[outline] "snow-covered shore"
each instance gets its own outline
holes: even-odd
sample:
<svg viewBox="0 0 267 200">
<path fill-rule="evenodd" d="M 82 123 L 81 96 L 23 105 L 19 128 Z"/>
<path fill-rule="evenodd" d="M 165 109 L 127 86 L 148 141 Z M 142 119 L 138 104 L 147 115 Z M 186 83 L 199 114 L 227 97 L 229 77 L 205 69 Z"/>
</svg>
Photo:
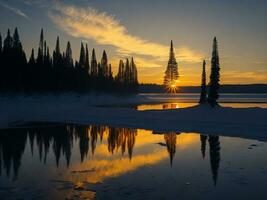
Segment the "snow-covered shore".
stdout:
<svg viewBox="0 0 267 200">
<path fill-rule="evenodd" d="M 171 131 L 184 132 L 196 132 L 204 134 L 216 134 L 220 135 L 244 137 L 246 138 L 267 140 L 267 109 L 259 108 L 240 108 L 218 107 L 213 109 L 208 106 L 196 106 L 188 108 L 182 108 L 175 110 L 157 110 L 139 111 L 128 108 L 110 108 L 96 107 L 96 105 L 131 104 L 152 102 L 151 100 L 139 95 L 127 97 L 100 95 L 85 95 L 81 96 L 76 94 L 64 94 L 66 95 L 26 96 L 0 96 L 0 128 L 9 128 L 33 122 L 49 122 L 64 123 L 87 124 L 99 124 L 123 127 L 149 129 L 158 132 L 167 132 Z"/>
</svg>

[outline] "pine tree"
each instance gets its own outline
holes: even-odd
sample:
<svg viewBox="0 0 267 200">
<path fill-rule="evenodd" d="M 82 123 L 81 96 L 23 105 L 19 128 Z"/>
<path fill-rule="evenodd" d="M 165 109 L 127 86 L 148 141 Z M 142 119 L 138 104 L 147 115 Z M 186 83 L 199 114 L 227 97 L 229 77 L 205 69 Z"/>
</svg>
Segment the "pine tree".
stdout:
<svg viewBox="0 0 267 200">
<path fill-rule="evenodd" d="M 107 55 L 105 50 L 104 50 L 102 55 L 101 62 L 101 72 L 102 74 L 99 75 L 102 76 L 106 78 L 108 77 L 108 60 Z"/>
<path fill-rule="evenodd" d="M 80 56 L 79 60 L 79 64 L 80 68 L 83 68 L 84 70 L 85 66 L 86 58 L 85 51 L 83 43 L 81 43 Z"/>
<path fill-rule="evenodd" d="M 165 72 L 164 83 L 163 82 L 165 89 L 166 87 L 167 92 L 176 92 L 176 81 L 177 81 L 179 76 L 178 71 L 178 65 L 175 58 L 174 50 L 173 46 L 173 42 L 171 40 L 171 43 L 169 59 L 167 68 Z"/>
<path fill-rule="evenodd" d="M 131 83 L 134 85 L 138 85 L 138 77 L 136 65 L 133 58 L 132 57 L 130 65 L 131 77 Z"/>
<path fill-rule="evenodd" d="M 91 65 L 91 75 L 94 77 L 96 77 L 98 73 L 97 68 L 97 62 L 95 53 L 95 49 L 92 50 Z"/>
<path fill-rule="evenodd" d="M 60 66 L 62 57 L 60 50 L 60 46 L 59 37 L 57 37 L 55 51 L 54 49 L 53 56 L 53 66 L 54 68 L 58 68 Z"/>
<path fill-rule="evenodd" d="M 16 26 L 13 36 L 13 42 L 12 53 L 11 57 L 14 59 L 10 60 L 11 68 L 12 71 L 10 75 L 13 76 L 9 78 L 11 78 L 10 85 L 15 91 L 20 91 L 24 89 L 24 75 L 25 71 L 24 71 L 27 64 L 27 61 L 25 52 L 23 50 L 19 35 L 17 27 Z"/>
<path fill-rule="evenodd" d="M 116 78 L 116 79 L 119 83 L 123 83 L 124 81 L 124 64 L 123 60 L 120 60 L 119 63 L 119 67 L 118 72 Z"/>
<path fill-rule="evenodd" d="M 86 50 L 85 63 L 85 69 L 88 74 L 90 74 L 90 70 L 89 57 L 89 53 L 87 43 L 86 45 Z"/>
<path fill-rule="evenodd" d="M 5 38 L 4 42 L 3 51 L 6 52 L 12 49 L 13 45 L 13 38 L 12 38 L 10 33 L 10 29 L 8 29 L 6 38 Z"/>
<path fill-rule="evenodd" d="M 206 69 L 206 63 L 204 59 L 203 61 L 202 76 L 201 89 L 201 93 L 199 103 L 201 104 L 205 104 L 207 100 L 206 89 L 206 71 L 205 67 Z"/>
<path fill-rule="evenodd" d="M 213 47 L 211 63 L 211 72 L 210 77 L 209 88 L 208 101 L 212 107 L 213 107 L 218 104 L 217 101 L 219 97 L 219 93 L 218 92 L 220 85 L 219 83 L 220 79 L 220 66 L 219 61 L 218 46 L 216 37 L 214 37 L 213 43 Z"/>
<path fill-rule="evenodd" d="M 65 54 L 66 60 L 66 66 L 70 68 L 74 67 L 73 66 L 73 64 L 72 51 L 70 42 L 68 41 L 66 49 L 66 56 Z"/>
<path fill-rule="evenodd" d="M 17 51 L 22 51 L 22 46 L 19 36 L 17 27 L 16 27 L 14 32 L 13 39 L 13 48 Z"/>
</svg>

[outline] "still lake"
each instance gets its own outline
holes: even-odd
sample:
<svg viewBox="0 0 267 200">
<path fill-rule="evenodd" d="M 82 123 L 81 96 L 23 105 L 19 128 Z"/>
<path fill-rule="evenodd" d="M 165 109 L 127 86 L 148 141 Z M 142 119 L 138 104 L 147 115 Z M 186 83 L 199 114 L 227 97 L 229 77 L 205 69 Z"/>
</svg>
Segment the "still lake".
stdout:
<svg viewBox="0 0 267 200">
<path fill-rule="evenodd" d="M 96 198 L 101 199 L 240 199 L 267 199 L 266 185 L 267 175 L 267 143 L 263 141 L 250 140 L 246 139 L 216 136 L 211 134 L 187 133 L 156 133 L 152 131 L 123 128 L 117 128 L 95 125 L 86 126 L 66 125 L 48 125 L 39 127 L 2 130 L 0 134 L 0 195 L 1 199 L 92 199 Z"/>
<path fill-rule="evenodd" d="M 180 132 L 158 133 L 150 130 L 132 129 L 125 127 L 113 127 L 98 125 L 83 126 L 71 124 L 31 124 L 26 127 L 0 130 L 0 199 L 120 199 L 206 199 L 252 199 L 263 200 L 267 199 L 266 183 L 267 179 L 267 142 L 242 138 L 216 136 L 211 133 L 184 133 Z M 198 95 L 194 94 L 173 95 L 155 94 L 141 94 L 152 99 L 153 103 L 129 105 L 113 105 L 116 106 L 130 107 L 140 110 L 181 108 L 197 105 Z M 221 105 L 235 107 L 258 107 L 267 108 L 267 95 L 245 94 L 226 94 L 221 96 Z"/>
</svg>

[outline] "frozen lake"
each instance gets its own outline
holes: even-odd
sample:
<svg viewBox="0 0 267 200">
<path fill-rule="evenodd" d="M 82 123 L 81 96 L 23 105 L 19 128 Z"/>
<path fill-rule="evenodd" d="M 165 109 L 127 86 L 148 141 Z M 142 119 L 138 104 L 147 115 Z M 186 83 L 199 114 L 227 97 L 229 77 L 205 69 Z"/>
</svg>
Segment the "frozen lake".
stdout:
<svg viewBox="0 0 267 200">
<path fill-rule="evenodd" d="M 96 198 L 103 199 L 242 199 L 267 199 L 266 187 L 267 173 L 267 142 L 230 137 L 214 136 L 210 133 L 158 133 L 148 130 L 121 128 L 93 125 L 84 126 L 66 125 L 38 125 L 31 128 L 25 128 L 1 130 L 0 137 L 0 199 L 92 199 Z"/>
</svg>

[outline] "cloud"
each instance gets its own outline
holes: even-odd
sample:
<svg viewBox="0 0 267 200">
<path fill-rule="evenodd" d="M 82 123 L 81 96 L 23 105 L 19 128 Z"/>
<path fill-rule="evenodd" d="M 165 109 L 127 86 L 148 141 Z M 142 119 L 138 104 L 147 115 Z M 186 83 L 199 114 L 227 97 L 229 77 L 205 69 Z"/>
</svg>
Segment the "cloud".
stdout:
<svg viewBox="0 0 267 200">
<path fill-rule="evenodd" d="M 24 17 L 24 18 L 29 20 L 29 17 L 23 12 L 19 9 L 14 7 L 12 7 L 2 2 L 0 2 L 0 5 L 5 8 L 9 10 L 22 17 Z"/>
<path fill-rule="evenodd" d="M 60 29 L 64 31 L 68 34 L 75 37 L 93 40 L 99 44 L 104 45 L 109 45 L 117 48 L 117 52 L 122 56 L 126 56 L 133 55 L 147 57 L 152 57 L 154 61 L 151 64 L 151 59 L 139 59 L 139 63 L 140 61 L 143 65 L 145 60 L 150 62 L 145 65 L 159 66 L 158 62 L 166 61 L 168 58 L 169 46 L 164 45 L 146 40 L 134 35 L 130 34 L 127 30 L 115 17 L 104 12 L 100 12 L 92 8 L 80 8 L 70 5 L 60 4 L 56 4 L 49 13 L 49 15 L 52 20 Z M 186 47 L 182 47 L 177 49 L 176 53 L 179 61 L 194 62 L 200 62 L 203 56 L 199 54 Z"/>
</svg>

